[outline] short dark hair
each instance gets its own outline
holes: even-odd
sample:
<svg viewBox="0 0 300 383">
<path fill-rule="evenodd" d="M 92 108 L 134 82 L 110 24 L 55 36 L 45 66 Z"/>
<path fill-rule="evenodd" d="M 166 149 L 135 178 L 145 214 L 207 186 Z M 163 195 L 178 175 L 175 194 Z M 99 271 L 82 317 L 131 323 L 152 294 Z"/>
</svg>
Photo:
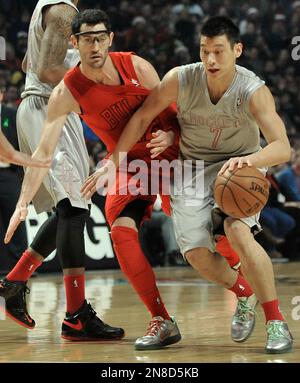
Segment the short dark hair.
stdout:
<svg viewBox="0 0 300 383">
<path fill-rule="evenodd" d="M 235 25 L 231 19 L 223 16 L 215 16 L 208 19 L 203 25 L 201 31 L 201 35 L 211 38 L 222 35 L 226 35 L 232 47 L 235 44 L 241 42 L 239 28 Z"/>
<path fill-rule="evenodd" d="M 109 32 L 111 31 L 111 27 L 110 20 L 107 14 L 103 11 L 99 9 L 88 9 L 81 12 L 77 13 L 72 22 L 71 26 L 72 30 L 72 34 L 76 35 L 75 34 L 80 32 L 80 29 L 83 23 L 84 24 L 90 25 L 92 26 L 98 24 L 103 23 L 108 31 Z"/>
</svg>

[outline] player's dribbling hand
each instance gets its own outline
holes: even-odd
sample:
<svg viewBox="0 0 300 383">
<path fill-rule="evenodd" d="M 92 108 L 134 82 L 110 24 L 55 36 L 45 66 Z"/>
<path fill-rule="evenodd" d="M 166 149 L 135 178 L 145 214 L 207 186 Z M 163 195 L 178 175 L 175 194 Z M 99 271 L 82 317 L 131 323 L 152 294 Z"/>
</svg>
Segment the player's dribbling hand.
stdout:
<svg viewBox="0 0 300 383">
<path fill-rule="evenodd" d="M 13 236 L 20 223 L 25 220 L 28 214 L 28 209 L 27 204 L 19 202 L 16 207 L 15 211 L 10 220 L 8 228 L 5 235 L 4 242 L 6 244 L 8 244 Z"/>
<path fill-rule="evenodd" d="M 152 159 L 158 156 L 159 155 L 170 146 L 174 143 L 174 133 L 175 132 L 171 131 L 166 132 L 161 130 L 159 130 L 153 133 L 152 132 L 153 139 L 152 137 L 151 141 L 145 146 L 150 149 L 151 157 Z"/>
<path fill-rule="evenodd" d="M 249 166 L 250 167 L 253 165 L 251 160 L 248 155 L 243 157 L 237 157 L 231 158 L 227 161 L 224 164 L 220 170 L 218 174 L 219 175 L 223 174 L 228 168 L 229 171 L 233 171 L 235 167 L 240 168 L 241 168 L 245 165 Z"/>
</svg>

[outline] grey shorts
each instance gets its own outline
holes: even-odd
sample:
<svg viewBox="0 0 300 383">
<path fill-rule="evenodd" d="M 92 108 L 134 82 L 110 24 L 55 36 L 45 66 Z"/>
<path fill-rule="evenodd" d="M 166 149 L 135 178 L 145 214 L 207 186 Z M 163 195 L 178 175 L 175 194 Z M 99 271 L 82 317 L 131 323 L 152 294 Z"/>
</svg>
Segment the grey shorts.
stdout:
<svg viewBox="0 0 300 383">
<path fill-rule="evenodd" d="M 218 173 L 222 166 L 227 161 L 217 162 L 218 163 L 206 164 L 201 171 L 193 172 L 193 186 L 188 184 L 181 188 L 181 193 L 175 193 L 173 188 L 171 197 L 172 219 L 173 217 L 176 239 L 178 244 L 183 255 L 190 250 L 201 247 L 206 248 L 213 252 L 215 251 L 215 242 L 212 230 L 212 221 L 211 214 L 212 210 L 216 205 L 213 196 L 213 185 Z M 259 214 L 250 217 L 239 219 L 251 228 L 255 226 L 260 230 L 259 218 Z M 195 189 L 196 177 L 198 181 L 198 194 Z M 199 185 L 203 184 L 200 193 L 199 191 Z"/>
<path fill-rule="evenodd" d="M 60 137 L 56 150 L 52 166 L 33 200 L 34 207 L 38 213 L 51 210 L 62 199 L 68 198 L 73 206 L 88 209 L 88 201 L 80 197 L 80 189 L 84 181 L 89 176 L 89 158 L 84 138 L 82 125 L 79 118 L 75 113 L 71 113 L 68 117 Z M 48 99 L 38 96 L 31 95 L 22 100 L 17 113 L 17 128 L 19 144 L 21 151 L 31 155 L 38 146 L 47 112 L 47 107 Z"/>
</svg>

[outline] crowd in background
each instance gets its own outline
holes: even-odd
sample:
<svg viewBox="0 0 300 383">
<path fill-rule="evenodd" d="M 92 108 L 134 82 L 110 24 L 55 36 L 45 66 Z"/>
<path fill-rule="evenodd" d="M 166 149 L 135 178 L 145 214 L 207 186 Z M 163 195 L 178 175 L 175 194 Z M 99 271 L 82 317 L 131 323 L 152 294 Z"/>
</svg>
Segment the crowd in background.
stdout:
<svg viewBox="0 0 300 383">
<path fill-rule="evenodd" d="M 300 35 L 300 1 L 284 0 L 249 0 L 245 1 L 235 0 L 150 0 L 146 1 L 134 0 L 82 0 L 79 4 L 79 9 L 99 7 L 107 11 L 111 19 L 115 37 L 112 50 L 121 51 L 133 51 L 151 62 L 161 77 L 172 67 L 199 61 L 199 31 L 204 20 L 209 16 L 222 15 L 231 17 L 239 26 L 245 51 L 237 63 L 253 71 L 265 80 L 274 95 L 278 112 L 284 120 L 291 143 L 296 153 L 293 161 L 297 161 L 300 147 L 300 61 L 293 60 L 291 53 L 293 49 L 292 38 Z M 27 41 L 27 33 L 31 14 L 36 2 L 35 0 L 18 1 L 14 0 L 0 0 L 0 35 L 6 39 L 6 61 L 0 61 L 0 87 L 6 87 L 4 103 L 16 108 L 20 102 L 20 96 L 24 83 L 24 74 L 21 69 L 21 63 L 26 51 Z M 296 252 L 291 256 L 290 249 L 286 250 L 280 241 L 271 244 L 264 238 L 270 248 L 270 254 L 279 250 L 286 257 L 296 259 L 300 254 L 300 245 L 295 237 L 300 230 L 295 211 L 294 216 L 295 224 L 291 226 L 290 233 L 285 233 L 289 242 L 294 238 Z M 106 150 L 103 144 L 89 131 L 88 127 L 84 127 L 92 168 L 105 156 Z M 280 190 L 282 202 L 281 208 L 289 215 L 285 201 L 294 202 L 295 196 L 287 196 Z M 268 226 L 273 237 L 279 237 L 269 218 L 263 217 L 264 226 Z M 295 176 L 297 198 L 296 201 L 300 201 L 300 174 Z M 288 168 L 295 172 L 294 162 Z M 282 177 L 275 174 L 279 182 Z"/>
</svg>

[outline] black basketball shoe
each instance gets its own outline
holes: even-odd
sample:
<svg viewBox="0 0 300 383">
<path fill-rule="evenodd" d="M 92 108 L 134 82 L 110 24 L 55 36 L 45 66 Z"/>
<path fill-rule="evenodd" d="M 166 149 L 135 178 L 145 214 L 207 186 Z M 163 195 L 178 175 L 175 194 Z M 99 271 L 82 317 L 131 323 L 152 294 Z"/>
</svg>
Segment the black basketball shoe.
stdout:
<svg viewBox="0 0 300 383">
<path fill-rule="evenodd" d="M 5 299 L 5 308 L 4 308 L 6 315 L 16 322 L 20 325 L 29 329 L 33 329 L 35 326 L 35 322 L 28 313 L 26 303 L 26 294 L 31 293 L 25 282 L 13 281 L 9 281 L 6 279 L 2 279 L 4 280 L 0 280 L 0 296 Z"/>
<path fill-rule="evenodd" d="M 72 341 L 89 341 L 112 340 L 122 339 L 125 334 L 123 328 L 112 327 L 104 323 L 97 317 L 96 312 L 92 308 L 90 304 L 85 300 L 83 304 L 78 311 L 73 314 L 67 313 L 62 325 L 62 329 L 61 338 Z"/>
</svg>

